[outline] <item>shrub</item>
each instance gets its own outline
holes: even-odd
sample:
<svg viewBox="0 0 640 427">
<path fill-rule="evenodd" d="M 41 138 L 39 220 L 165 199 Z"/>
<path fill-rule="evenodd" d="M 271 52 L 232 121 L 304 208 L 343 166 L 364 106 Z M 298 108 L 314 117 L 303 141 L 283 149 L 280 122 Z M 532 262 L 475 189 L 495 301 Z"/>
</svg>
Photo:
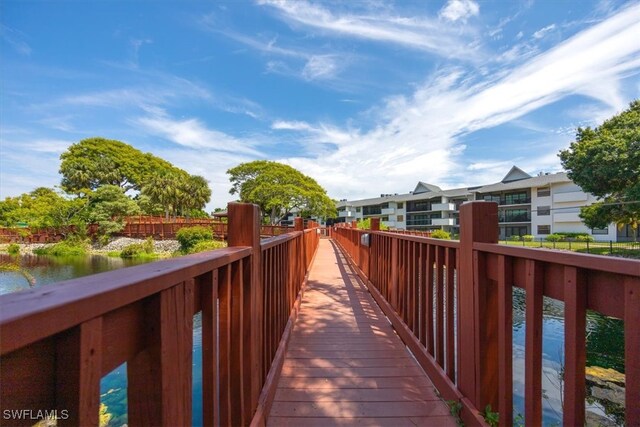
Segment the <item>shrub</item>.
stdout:
<svg viewBox="0 0 640 427">
<path fill-rule="evenodd" d="M 534 236 L 532 235 L 523 235 L 522 238 L 525 242 L 532 242 L 534 240 Z"/>
<path fill-rule="evenodd" d="M 513 241 L 517 242 L 521 241 L 521 237 L 518 235 L 511 235 L 513 236 L 509 236 L 508 239 L 509 241 Z"/>
<path fill-rule="evenodd" d="M 144 252 L 148 254 L 153 254 L 155 249 L 155 246 L 153 238 L 150 235 L 142 244 Z"/>
<path fill-rule="evenodd" d="M 576 236 L 576 240 L 579 242 L 594 242 L 595 240 L 593 236 L 584 234 L 585 235 L 580 235 Z"/>
<path fill-rule="evenodd" d="M 562 241 L 564 240 L 564 236 L 557 234 L 551 234 L 546 236 L 545 240 L 551 242 L 557 242 Z"/>
<path fill-rule="evenodd" d="M 222 248 L 227 247 L 226 242 L 213 240 L 207 240 L 205 241 L 201 241 L 196 244 L 190 249 L 189 253 L 196 253 L 213 250 Z"/>
<path fill-rule="evenodd" d="M 437 230 L 432 231 L 430 236 L 431 238 L 442 239 L 448 240 L 451 239 L 451 235 L 449 232 L 439 229 Z"/>
<path fill-rule="evenodd" d="M 15 243 L 12 243 L 8 246 L 7 251 L 8 253 L 14 255 L 19 253 L 20 251 L 20 247 L 19 245 Z"/>
<path fill-rule="evenodd" d="M 182 228 L 176 233 L 176 237 L 181 247 L 181 251 L 184 253 L 189 253 L 191 249 L 198 243 L 204 241 L 209 241 L 213 240 L 213 234 L 212 230 L 206 227 L 200 226 L 196 226 L 192 227 L 188 227 Z"/>
<path fill-rule="evenodd" d="M 120 257 L 123 258 L 133 258 L 138 256 L 145 252 L 144 244 L 136 243 L 125 246 L 120 253 Z"/>
<path fill-rule="evenodd" d="M 43 248 L 36 249 L 35 248 L 33 252 L 38 255 L 66 256 L 77 256 L 86 255 L 87 251 L 87 244 L 84 242 L 66 241 L 62 241 L 51 246 Z"/>
</svg>

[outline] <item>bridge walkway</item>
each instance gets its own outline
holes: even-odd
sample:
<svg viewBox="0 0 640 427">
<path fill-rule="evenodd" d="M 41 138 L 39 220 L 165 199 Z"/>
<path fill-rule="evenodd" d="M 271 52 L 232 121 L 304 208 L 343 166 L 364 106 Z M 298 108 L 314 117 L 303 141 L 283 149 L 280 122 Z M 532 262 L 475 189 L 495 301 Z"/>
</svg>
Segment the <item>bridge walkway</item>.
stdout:
<svg viewBox="0 0 640 427">
<path fill-rule="evenodd" d="M 412 426 L 417 425 L 452 426 L 456 425 L 447 405 L 439 397 L 432 383 L 408 351 L 355 272 L 351 268 L 335 244 L 327 239 L 322 239 L 309 275 L 309 281 L 293 331 L 267 425 L 272 426 L 306 426 L 357 425 Z"/>
</svg>

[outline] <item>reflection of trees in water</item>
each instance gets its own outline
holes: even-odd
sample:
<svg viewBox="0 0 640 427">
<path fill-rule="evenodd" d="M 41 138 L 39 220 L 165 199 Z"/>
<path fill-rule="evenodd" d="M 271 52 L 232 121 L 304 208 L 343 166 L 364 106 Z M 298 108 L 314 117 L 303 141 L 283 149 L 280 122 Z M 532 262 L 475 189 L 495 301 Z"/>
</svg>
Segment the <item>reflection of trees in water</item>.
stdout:
<svg viewBox="0 0 640 427">
<path fill-rule="evenodd" d="M 598 366 L 614 369 L 624 374 L 624 325 L 623 321 L 602 315 L 592 310 L 587 310 L 587 366 Z M 513 295 L 513 324 L 514 330 L 518 330 L 524 326 L 525 320 L 525 290 L 518 288 L 514 288 Z M 552 319 L 559 321 L 564 325 L 564 303 L 546 296 L 543 300 L 543 322 L 547 322 Z"/>
</svg>

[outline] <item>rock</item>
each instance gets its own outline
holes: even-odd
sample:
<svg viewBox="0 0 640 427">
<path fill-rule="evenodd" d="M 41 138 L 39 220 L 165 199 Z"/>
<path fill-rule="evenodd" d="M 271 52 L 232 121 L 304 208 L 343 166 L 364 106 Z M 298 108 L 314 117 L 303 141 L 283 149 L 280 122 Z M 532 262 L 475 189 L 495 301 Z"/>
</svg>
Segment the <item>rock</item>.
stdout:
<svg viewBox="0 0 640 427">
<path fill-rule="evenodd" d="M 613 369 L 596 366 L 590 366 L 585 368 L 585 372 L 586 380 L 592 382 L 599 384 L 599 385 L 608 386 L 609 383 L 615 383 L 619 385 L 624 386 L 625 382 L 625 374 L 619 372 Z"/>
<path fill-rule="evenodd" d="M 125 237 L 118 237 L 111 241 L 107 245 L 100 247 L 94 247 L 94 249 L 98 249 L 101 251 L 121 251 L 125 247 L 132 244 L 140 244 L 145 242 L 145 239 L 137 239 Z M 174 252 L 180 248 L 180 243 L 176 240 L 164 240 L 160 241 L 154 241 L 154 248 L 155 252 Z"/>
</svg>

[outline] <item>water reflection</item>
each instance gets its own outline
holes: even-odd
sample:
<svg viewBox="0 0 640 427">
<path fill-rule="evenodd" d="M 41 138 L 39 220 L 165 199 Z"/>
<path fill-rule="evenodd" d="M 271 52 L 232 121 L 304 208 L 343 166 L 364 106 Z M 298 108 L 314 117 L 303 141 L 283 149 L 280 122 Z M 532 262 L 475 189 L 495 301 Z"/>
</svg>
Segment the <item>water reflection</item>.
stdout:
<svg viewBox="0 0 640 427">
<path fill-rule="evenodd" d="M 616 373 L 624 374 L 624 323 L 620 320 L 604 316 L 588 309 L 587 314 L 587 353 L 586 358 L 587 374 L 587 406 L 588 418 L 598 425 L 622 425 L 624 418 L 624 404 L 620 397 L 620 376 Z M 564 363 L 564 303 L 544 296 L 543 303 L 543 374 L 542 378 L 543 398 L 543 421 L 545 425 L 562 425 L 562 398 Z M 525 291 L 514 287 L 513 302 L 513 345 L 514 416 L 524 415 L 524 378 L 525 332 L 526 328 L 525 313 Z"/>
</svg>

